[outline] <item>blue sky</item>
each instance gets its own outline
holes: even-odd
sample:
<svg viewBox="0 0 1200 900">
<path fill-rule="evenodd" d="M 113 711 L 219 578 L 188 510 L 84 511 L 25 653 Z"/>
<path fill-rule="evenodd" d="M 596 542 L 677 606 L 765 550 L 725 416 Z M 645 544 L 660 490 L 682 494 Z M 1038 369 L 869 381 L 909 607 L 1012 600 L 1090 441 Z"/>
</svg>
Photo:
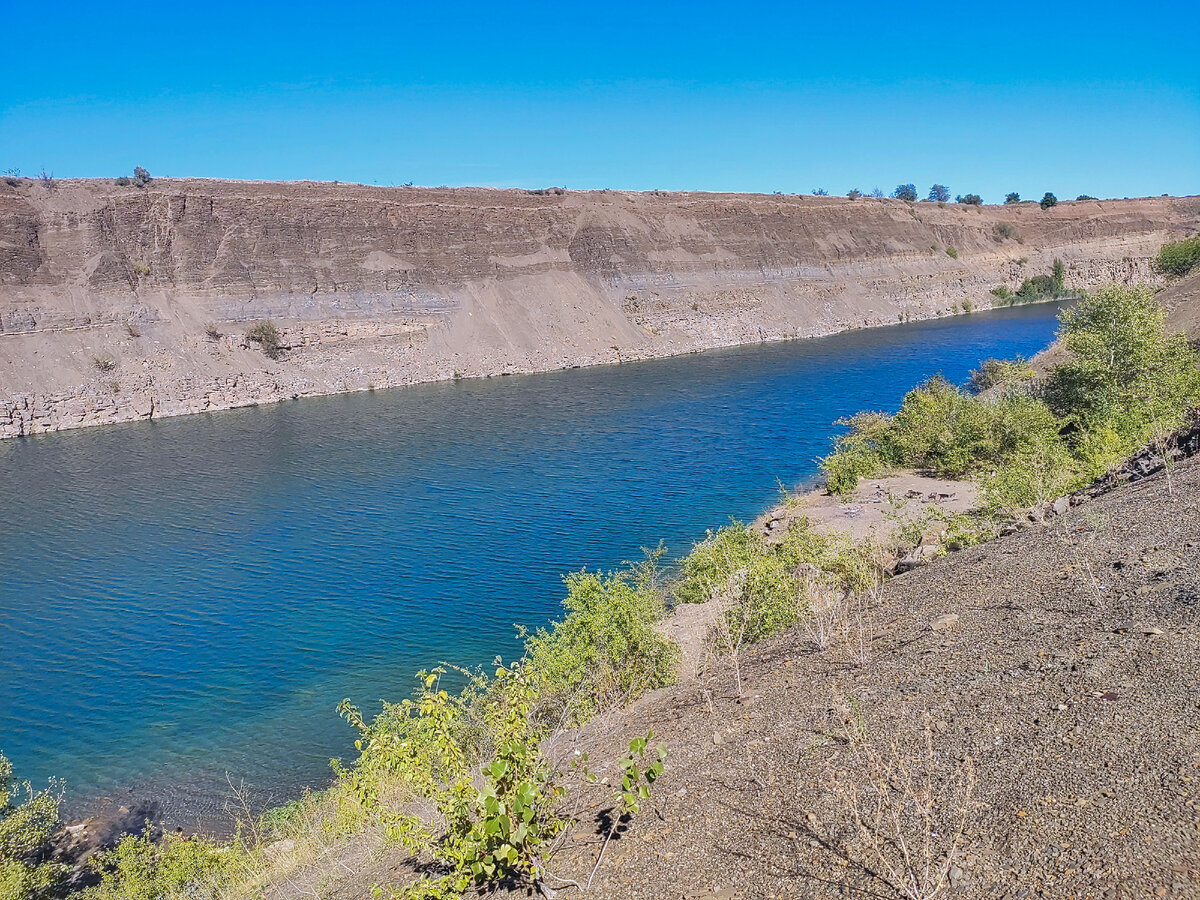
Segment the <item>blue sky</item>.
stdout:
<svg viewBox="0 0 1200 900">
<path fill-rule="evenodd" d="M 47 170 L 61 177 L 126 175 L 138 163 L 158 175 L 496 186 L 809 192 L 819 187 L 834 193 L 914 182 L 923 194 L 934 180 L 998 203 L 1004 193 L 1115 196 L 1200 193 L 1200 2 L 939 4 L 872 3 L 479 3 L 395 4 L 223 3 L 160 5 L 46 2 L 10 33 L 0 63 L 0 169 Z"/>
</svg>

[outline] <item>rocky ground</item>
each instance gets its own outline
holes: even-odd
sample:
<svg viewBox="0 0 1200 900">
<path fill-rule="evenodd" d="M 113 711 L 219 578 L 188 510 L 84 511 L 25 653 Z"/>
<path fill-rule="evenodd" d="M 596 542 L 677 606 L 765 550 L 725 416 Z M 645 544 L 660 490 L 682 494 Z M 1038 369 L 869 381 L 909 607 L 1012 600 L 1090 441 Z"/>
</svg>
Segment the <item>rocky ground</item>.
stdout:
<svg viewBox="0 0 1200 900">
<path fill-rule="evenodd" d="M 1117 487 L 1050 520 L 891 579 L 862 615 L 863 653 L 854 614 L 846 636 L 820 652 L 802 628 L 758 648 L 743 661 L 744 694 L 738 698 L 728 666 L 643 700 L 632 709 L 588 728 L 576 741 L 596 759 L 617 759 L 630 738 L 651 728 L 670 751 L 667 773 L 655 787 L 653 803 L 611 842 L 588 895 L 607 897 L 772 897 L 899 896 L 882 855 L 855 825 L 855 791 L 859 815 L 899 808 L 900 828 L 884 822 L 873 830 L 884 848 L 901 833 L 913 841 L 930 832 L 934 857 L 954 846 L 955 810 L 966 809 L 962 840 L 947 873 L 945 897 L 1200 897 L 1200 457 L 1177 464 L 1169 483 L 1163 472 Z M 596 789 L 575 839 L 553 863 L 556 874 L 586 883 L 596 857 L 609 808 L 603 787 Z M 915 776 L 916 789 L 873 792 L 872 782 L 888 769 Z M 931 777 L 933 804 L 928 828 L 917 803 L 925 774 Z M 970 768 L 975 783 L 967 799 L 961 788 Z"/>
</svg>

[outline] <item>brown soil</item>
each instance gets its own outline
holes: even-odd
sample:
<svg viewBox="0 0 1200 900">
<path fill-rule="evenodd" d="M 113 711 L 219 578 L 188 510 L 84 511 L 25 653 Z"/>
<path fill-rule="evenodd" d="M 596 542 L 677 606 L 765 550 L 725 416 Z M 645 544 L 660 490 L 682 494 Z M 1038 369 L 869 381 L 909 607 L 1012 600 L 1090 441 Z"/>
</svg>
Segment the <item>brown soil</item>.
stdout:
<svg viewBox="0 0 1200 900">
<path fill-rule="evenodd" d="M 720 346 L 806 336 L 938 316 L 991 305 L 990 289 L 1048 269 L 1055 256 L 1067 261 L 1069 283 L 1084 287 L 1110 280 L 1157 281 L 1147 264 L 1162 242 L 1200 228 L 1200 198 L 1063 203 L 1048 212 L 1034 207 L 970 207 L 869 199 L 685 193 L 574 192 L 535 194 L 519 190 L 383 188 L 350 185 L 157 179 L 145 189 L 102 181 L 60 181 L 52 191 L 31 180 L 0 186 L 0 437 L 440 379 L 525 372 L 663 356 Z M 284 349 L 278 360 L 267 357 L 245 334 L 259 319 L 273 319 L 282 331 Z M 996 224 L 1015 226 L 1018 238 L 997 239 Z"/>
</svg>

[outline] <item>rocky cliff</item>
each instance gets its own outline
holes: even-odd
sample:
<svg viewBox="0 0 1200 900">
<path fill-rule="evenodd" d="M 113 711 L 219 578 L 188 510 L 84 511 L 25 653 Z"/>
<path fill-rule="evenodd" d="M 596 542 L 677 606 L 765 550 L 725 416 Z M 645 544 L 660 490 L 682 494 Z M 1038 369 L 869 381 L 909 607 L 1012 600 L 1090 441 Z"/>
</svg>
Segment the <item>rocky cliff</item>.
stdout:
<svg viewBox="0 0 1200 900">
<path fill-rule="evenodd" d="M 1047 271 L 1055 256 L 1068 263 L 1068 284 L 1083 287 L 1110 280 L 1154 280 L 1147 262 L 1162 242 L 1200 229 L 1200 198 L 1167 198 L 993 207 L 805 196 L 391 188 L 315 183 L 261 183 L 157 179 L 144 189 L 104 181 L 0 182 L 0 437 L 448 378 L 528 372 L 669 355 L 725 345 L 817 335 L 990 307 L 993 287 Z M 264 318 L 277 324 L 285 346 L 276 360 L 246 338 L 247 329 Z"/>
</svg>

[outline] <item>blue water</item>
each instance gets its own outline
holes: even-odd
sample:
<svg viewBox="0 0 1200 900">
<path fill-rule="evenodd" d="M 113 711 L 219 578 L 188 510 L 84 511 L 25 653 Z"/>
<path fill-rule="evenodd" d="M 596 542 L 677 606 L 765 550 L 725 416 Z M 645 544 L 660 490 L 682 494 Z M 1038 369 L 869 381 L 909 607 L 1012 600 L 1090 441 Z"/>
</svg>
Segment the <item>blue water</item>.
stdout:
<svg viewBox="0 0 1200 900">
<path fill-rule="evenodd" d="M 471 666 L 517 649 L 513 624 L 540 625 L 557 614 L 563 573 L 583 567 L 610 569 L 663 539 L 675 554 L 731 517 L 752 518 L 778 497 L 778 481 L 794 486 L 812 477 L 841 416 L 866 408 L 894 409 L 909 386 L 937 372 L 960 382 L 983 357 L 1033 353 L 1053 339 L 1055 307 L 1034 306 L 822 338 L 560 373 L 430 385 L 0 442 L 0 748 L 27 778 L 65 778 L 69 808 L 79 812 L 102 801 L 158 801 L 175 818 L 211 814 L 228 792 L 227 775 L 266 802 L 280 802 L 329 779 L 328 758 L 352 753 L 350 730 L 333 712 L 344 696 L 373 711 L 379 699 L 405 696 L 415 670 L 445 661 Z"/>
</svg>

